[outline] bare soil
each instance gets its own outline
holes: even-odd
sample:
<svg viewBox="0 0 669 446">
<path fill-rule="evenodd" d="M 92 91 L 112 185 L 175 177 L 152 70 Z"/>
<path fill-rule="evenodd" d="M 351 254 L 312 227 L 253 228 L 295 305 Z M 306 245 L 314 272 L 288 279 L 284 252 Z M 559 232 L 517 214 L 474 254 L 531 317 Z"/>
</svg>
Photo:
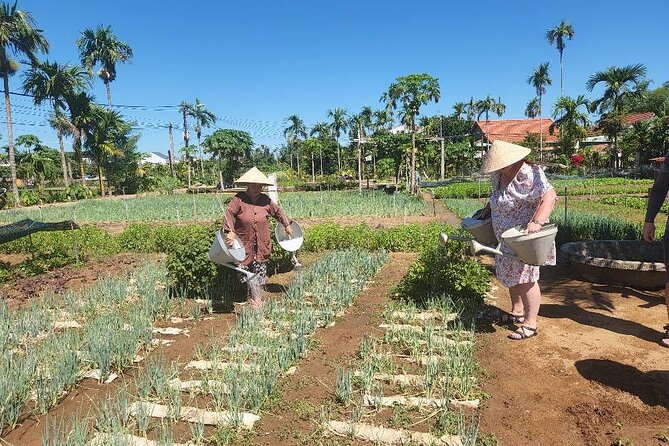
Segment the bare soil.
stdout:
<svg viewBox="0 0 669 446">
<path fill-rule="evenodd" d="M 507 329 L 493 324 L 482 325 L 477 336 L 478 356 L 484 375 L 484 390 L 487 394 L 481 418 L 481 433 L 494 436 L 500 445 L 532 444 L 539 445 L 663 445 L 661 434 L 669 435 L 669 350 L 658 345 L 667 316 L 661 293 L 640 291 L 622 287 L 584 282 L 575 277 L 569 265 L 543 268 L 540 283 L 543 293 L 538 336 L 522 341 L 506 339 Z M 333 328 L 319 332 L 316 337 L 317 347 L 297 364 L 298 374 L 283 379 L 277 399 L 268 405 L 254 435 L 241 439 L 239 444 L 279 445 L 288 444 L 328 444 L 318 427 L 319 412 L 333 407 L 333 394 L 338 368 L 354 357 L 363 334 L 376 332 L 388 290 L 399 280 L 415 257 L 411 254 L 391 254 L 391 261 L 380 271 L 375 283 Z M 155 353 L 184 362 L 192 357 L 195 345 L 206 346 L 213 333 L 223 333 L 236 322 L 232 314 L 217 314 L 214 319 L 189 325 L 191 337 L 180 337 L 170 348 L 161 348 Z M 77 412 L 84 413 L 113 388 L 85 381 L 52 411 L 57 416 Z M 41 445 L 45 417 L 27 420 L 5 438 L 10 445 Z M 487 316 L 510 307 L 507 290 L 493 279 L 496 302 L 488 307 Z M 280 294 L 290 281 L 289 274 L 272 276 L 268 291 Z M 438 204 L 435 217 L 419 217 L 459 225 L 459 219 Z M 402 225 L 402 218 L 387 222 L 374 217 L 373 224 Z M 359 224 L 362 219 L 334 219 L 339 224 Z M 62 288 L 77 280 L 73 272 Z M 485 257 L 483 263 L 493 269 L 493 260 Z M 94 279 L 86 274 L 80 282 Z"/>
</svg>

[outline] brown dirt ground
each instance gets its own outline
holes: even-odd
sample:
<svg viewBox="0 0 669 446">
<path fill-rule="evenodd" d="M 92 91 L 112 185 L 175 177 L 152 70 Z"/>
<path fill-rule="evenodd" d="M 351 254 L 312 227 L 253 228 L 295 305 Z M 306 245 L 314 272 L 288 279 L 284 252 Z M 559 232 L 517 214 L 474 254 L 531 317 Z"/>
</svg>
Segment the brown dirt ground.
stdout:
<svg viewBox="0 0 669 446">
<path fill-rule="evenodd" d="M 609 445 L 613 444 L 662 445 L 659 434 L 669 434 L 669 371 L 667 365 L 669 350 L 658 346 L 662 326 L 667 320 L 661 292 L 647 292 L 578 280 L 567 265 L 542 269 L 543 304 L 540 313 L 539 336 L 523 341 L 508 341 L 505 327 L 484 326 L 478 336 L 478 357 L 485 376 L 484 391 L 489 395 L 482 412 L 481 433 L 496 436 L 499 445 L 531 444 L 544 445 Z M 318 406 L 330 404 L 337 366 L 353 357 L 363 334 L 376 329 L 386 297 L 382 288 L 399 279 L 412 260 L 411 254 L 397 255 L 381 272 L 375 283 L 336 326 L 317 335 L 319 346 L 297 365 L 299 373 L 282 381 L 279 398 L 269 405 L 256 431 L 257 435 L 244 439 L 242 444 L 317 444 L 324 441 L 317 430 Z M 180 338 L 172 347 L 157 349 L 167 357 L 182 360 L 192 357 L 194 344 L 206 345 L 212 333 L 225 332 L 234 321 L 234 315 L 220 314 L 215 319 L 192 324 L 190 338 Z M 52 411 L 55 415 L 82 412 L 112 387 L 90 384 L 87 380 Z M 40 445 L 45 417 L 26 421 L 5 438 L 11 445 Z M 494 280 L 497 300 L 490 310 L 509 309 L 508 292 Z M 435 219 L 457 225 L 460 220 L 437 205 Z M 289 276 L 274 276 L 278 282 L 271 292 L 280 293 L 289 282 Z M 403 224 L 402 219 L 395 219 L 395 224 Z M 483 262 L 490 266 L 493 262 L 488 259 Z"/>
</svg>

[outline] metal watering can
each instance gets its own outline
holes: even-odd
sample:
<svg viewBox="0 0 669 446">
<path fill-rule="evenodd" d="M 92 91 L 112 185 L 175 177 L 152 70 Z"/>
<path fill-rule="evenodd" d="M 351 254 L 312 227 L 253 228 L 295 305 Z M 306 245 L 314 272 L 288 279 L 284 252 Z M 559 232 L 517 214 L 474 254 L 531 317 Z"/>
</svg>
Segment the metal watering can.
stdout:
<svg viewBox="0 0 669 446">
<path fill-rule="evenodd" d="M 222 229 L 217 231 L 209 251 L 209 259 L 213 262 L 234 270 L 246 275 L 249 280 L 255 276 L 256 274 L 246 270 L 236 265 L 238 263 L 244 260 L 246 256 L 246 252 L 243 244 L 237 235 L 232 247 L 228 246 L 222 234 Z"/>
<path fill-rule="evenodd" d="M 285 250 L 292 253 L 291 259 L 294 266 L 294 270 L 298 270 L 302 268 L 302 266 L 296 256 L 296 251 L 303 245 L 304 238 L 302 229 L 296 221 L 291 221 L 290 226 L 292 230 L 292 236 L 288 236 L 283 225 L 278 223 L 275 228 L 275 237 L 278 244 Z"/>
<path fill-rule="evenodd" d="M 451 236 L 450 240 L 462 240 L 470 242 L 470 253 L 474 255 L 484 252 L 517 259 L 529 265 L 544 265 L 552 249 L 558 229 L 556 224 L 545 225 L 538 232 L 528 233 L 520 227 L 511 228 L 502 234 L 502 240 L 494 248 L 481 242 L 482 238 L 489 242 L 490 238 L 487 230 L 481 231 L 483 224 L 472 225 L 464 219 L 461 226 L 473 235 L 473 237 Z M 440 237 L 440 242 L 444 247 L 449 240 L 449 235 L 442 233 Z M 509 247 L 516 254 L 506 254 L 501 251 L 502 243 Z"/>
</svg>

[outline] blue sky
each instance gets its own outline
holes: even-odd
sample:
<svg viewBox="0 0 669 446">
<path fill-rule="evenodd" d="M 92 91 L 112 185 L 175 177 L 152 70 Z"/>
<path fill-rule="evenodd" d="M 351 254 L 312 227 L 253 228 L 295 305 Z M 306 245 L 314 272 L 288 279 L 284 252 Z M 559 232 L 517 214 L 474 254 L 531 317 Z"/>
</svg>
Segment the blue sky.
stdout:
<svg viewBox="0 0 669 446">
<path fill-rule="evenodd" d="M 380 96 L 397 77 L 413 73 L 427 73 L 439 79 L 442 100 L 424 107 L 420 114 L 451 114 L 454 102 L 485 98 L 488 93 L 508 105 L 504 118 L 523 118 L 523 111 L 535 92 L 526 82 L 533 69 L 548 61 L 553 82 L 544 98 L 544 116 L 559 95 L 559 59 L 557 49 L 547 43 L 544 33 L 564 19 L 575 27 L 575 39 L 567 41 L 564 56 L 565 95 L 595 98 L 601 90 L 588 93 L 584 87 L 589 75 L 612 66 L 645 63 L 654 88 L 669 80 L 669 2 L 665 0 L 640 0 L 630 4 L 599 0 L 552 2 L 496 0 L 474 2 L 437 0 L 412 2 L 386 1 L 225 1 L 117 0 L 110 2 L 87 0 L 19 0 L 18 7 L 31 12 L 52 46 L 47 58 L 52 61 L 79 63 L 75 41 L 84 27 L 111 26 L 116 36 L 134 49 L 133 63 L 117 65 L 117 80 L 111 84 L 113 104 L 145 106 L 141 109 L 119 108 L 126 118 L 137 121 L 141 135 L 139 150 L 168 152 L 168 130 L 157 128 L 170 122 L 182 126 L 177 106 L 183 99 L 193 103 L 196 97 L 220 118 L 215 126 L 249 131 L 256 144 L 281 145 L 285 117 L 297 113 L 308 126 L 327 119 L 327 110 L 342 107 L 355 114 L 365 105 L 381 109 Z M 15 135 L 31 132 L 53 147 L 57 146 L 55 133 L 47 124 L 48 107 L 35 108 L 30 99 L 13 96 Z M 100 103 L 107 102 L 103 83 L 95 76 L 93 91 Z M 10 80 L 10 91 L 19 91 L 24 68 Z M 175 147 L 180 148 L 181 130 L 175 131 Z M 204 129 L 205 136 L 215 129 Z"/>
</svg>

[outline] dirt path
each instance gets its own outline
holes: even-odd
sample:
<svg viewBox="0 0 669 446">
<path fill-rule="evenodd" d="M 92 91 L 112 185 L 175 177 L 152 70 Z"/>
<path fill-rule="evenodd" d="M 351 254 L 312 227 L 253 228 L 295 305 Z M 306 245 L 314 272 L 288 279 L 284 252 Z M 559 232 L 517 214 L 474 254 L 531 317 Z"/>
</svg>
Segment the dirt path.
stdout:
<svg viewBox="0 0 669 446">
<path fill-rule="evenodd" d="M 263 413 L 260 421 L 255 428 L 256 436 L 243 439 L 241 444 L 268 445 L 275 446 L 303 444 L 308 445 L 317 444 L 321 441 L 319 429 L 319 408 L 336 405 L 333 397 L 339 368 L 349 364 L 356 354 L 363 336 L 382 333 L 378 327 L 382 321 L 381 314 L 389 299 L 389 290 L 401 280 L 411 264 L 416 260 L 417 255 L 412 253 L 390 253 L 388 262 L 374 278 L 374 282 L 355 302 L 353 306 L 346 311 L 344 318 L 338 320 L 336 326 L 318 332 L 316 339 L 318 347 L 310 351 L 305 359 L 298 362 L 296 374 L 283 380 L 280 391 L 281 399 L 270 406 L 267 413 Z"/>
<path fill-rule="evenodd" d="M 490 377 L 484 389 L 490 396 L 483 414 L 482 431 L 496 436 L 500 445 L 530 444 L 547 445 L 609 445 L 627 439 L 633 442 L 620 444 L 648 445 L 663 444 L 656 437 L 661 434 L 669 434 L 669 351 L 659 346 L 660 329 L 667 320 L 662 295 L 658 292 L 643 292 L 615 286 L 588 283 L 570 278 L 569 266 L 560 266 L 552 268 L 543 268 L 540 283 L 544 295 L 540 313 L 540 336 L 524 341 L 511 341 L 506 338 L 507 331 L 499 326 L 494 334 L 479 334 L 481 349 L 478 355 L 481 365 Z M 508 311 L 510 307 L 507 290 L 497 283 L 498 305 Z"/>
<path fill-rule="evenodd" d="M 495 326 L 483 327 L 477 338 L 479 349 L 478 358 L 486 376 L 484 390 L 491 397 L 486 400 L 481 423 L 481 433 L 495 435 L 500 446 L 524 444 L 549 445 L 663 445 L 669 440 L 669 350 L 658 345 L 666 319 L 666 310 L 662 293 L 641 291 L 610 285 L 580 281 L 568 265 L 562 264 L 556 267 L 542 268 L 540 283 L 543 297 L 540 313 L 540 336 L 524 341 L 512 341 L 506 338 L 508 329 Z M 491 269 L 498 308 L 510 310 L 508 291 L 494 278 L 494 259 L 485 256 L 482 261 Z M 437 218 L 459 227 L 459 218 L 438 204 Z"/>
</svg>

